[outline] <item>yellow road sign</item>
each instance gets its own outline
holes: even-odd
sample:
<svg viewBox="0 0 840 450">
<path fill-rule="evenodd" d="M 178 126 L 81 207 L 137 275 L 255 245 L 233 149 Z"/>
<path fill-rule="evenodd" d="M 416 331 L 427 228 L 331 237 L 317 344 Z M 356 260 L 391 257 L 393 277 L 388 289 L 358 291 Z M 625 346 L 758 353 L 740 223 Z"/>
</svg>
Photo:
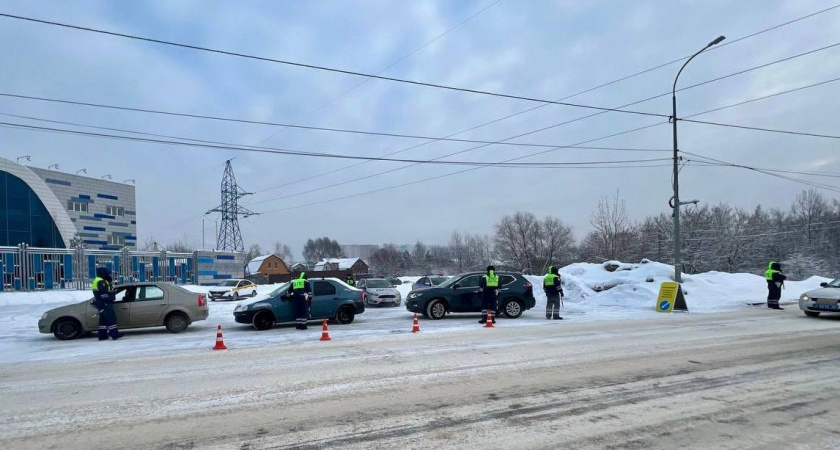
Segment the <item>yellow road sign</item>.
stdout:
<svg viewBox="0 0 840 450">
<path fill-rule="evenodd" d="M 657 312 L 669 313 L 675 310 L 680 311 L 688 311 L 682 291 L 679 284 L 675 282 L 663 282 L 661 285 L 655 308 Z"/>
</svg>

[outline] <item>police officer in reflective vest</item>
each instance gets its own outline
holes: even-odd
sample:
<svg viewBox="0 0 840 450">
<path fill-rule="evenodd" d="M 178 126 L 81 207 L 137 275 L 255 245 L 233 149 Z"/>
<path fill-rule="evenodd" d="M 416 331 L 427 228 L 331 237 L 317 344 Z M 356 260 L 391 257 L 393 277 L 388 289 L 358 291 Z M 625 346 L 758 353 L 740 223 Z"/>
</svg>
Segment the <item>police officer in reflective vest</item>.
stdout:
<svg viewBox="0 0 840 450">
<path fill-rule="evenodd" d="M 780 307 L 779 302 L 781 295 L 782 287 L 787 277 L 781 272 L 782 268 L 780 263 L 772 261 L 768 265 L 768 267 L 765 272 L 765 276 L 768 288 L 767 306 L 772 309 L 783 310 L 784 308 Z"/>
<path fill-rule="evenodd" d="M 499 277 L 496 275 L 494 266 L 487 266 L 487 273 L 480 278 L 479 292 L 482 297 L 482 315 L 479 323 L 485 324 L 489 310 L 492 323 L 496 323 L 495 316 L 499 282 Z"/>
<path fill-rule="evenodd" d="M 543 285 L 547 300 L 546 307 L 546 319 L 562 320 L 560 313 L 560 299 L 563 294 L 561 279 L 557 267 L 549 266 L 547 273 L 544 278 Z"/>
<path fill-rule="evenodd" d="M 100 341 L 107 340 L 109 336 L 115 340 L 123 336 L 118 330 L 116 317 L 113 304 L 115 300 L 115 294 L 113 288 L 113 281 L 109 270 L 103 266 L 96 269 L 97 277 L 91 282 L 91 286 L 94 296 L 94 305 L 98 311 L 98 337 Z"/>
<path fill-rule="evenodd" d="M 309 282 L 307 281 L 305 272 L 301 272 L 297 279 L 292 280 L 292 285 L 291 287 L 296 320 L 296 328 L 300 330 L 306 330 L 309 316 L 308 298 L 311 292 L 311 287 Z"/>
<path fill-rule="evenodd" d="M 355 286 L 355 281 L 352 273 L 350 272 L 348 272 L 346 276 L 346 281 L 345 279 L 346 284 L 350 285 L 351 286 Z"/>
</svg>

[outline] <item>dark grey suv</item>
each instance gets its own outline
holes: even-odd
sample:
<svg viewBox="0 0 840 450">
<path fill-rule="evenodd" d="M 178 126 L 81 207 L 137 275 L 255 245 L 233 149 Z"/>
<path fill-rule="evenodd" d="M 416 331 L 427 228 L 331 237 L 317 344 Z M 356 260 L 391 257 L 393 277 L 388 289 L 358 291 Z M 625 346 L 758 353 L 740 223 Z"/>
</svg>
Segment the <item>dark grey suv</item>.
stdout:
<svg viewBox="0 0 840 450">
<path fill-rule="evenodd" d="M 478 290 L 481 276 L 485 273 L 477 272 L 456 275 L 437 286 L 411 290 L 406 299 L 406 307 L 409 312 L 422 313 L 425 317 L 433 319 L 441 319 L 448 313 L 472 313 L 481 312 L 481 296 Z M 533 308 L 536 303 L 533 293 L 533 286 L 521 273 L 509 272 L 499 272 L 500 281 L 499 294 L 497 301 L 497 314 L 501 313 L 508 318 L 518 318 L 526 310 Z"/>
</svg>

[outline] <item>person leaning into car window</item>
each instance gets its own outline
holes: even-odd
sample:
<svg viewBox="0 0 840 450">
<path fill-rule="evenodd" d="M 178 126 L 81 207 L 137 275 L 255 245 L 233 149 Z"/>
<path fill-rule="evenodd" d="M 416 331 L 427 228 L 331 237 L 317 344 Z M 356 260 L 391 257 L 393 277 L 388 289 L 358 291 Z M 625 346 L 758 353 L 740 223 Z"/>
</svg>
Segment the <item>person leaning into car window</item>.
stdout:
<svg viewBox="0 0 840 450">
<path fill-rule="evenodd" d="M 120 338 L 124 335 L 118 331 L 116 317 L 114 310 L 115 295 L 110 270 L 104 267 L 100 267 L 96 269 L 96 278 L 92 281 L 91 286 L 94 296 L 94 305 L 98 311 L 98 337 L 100 341 L 106 340 L 110 337 L 115 340 Z"/>
<path fill-rule="evenodd" d="M 352 273 L 348 272 L 346 276 L 345 284 L 352 286 L 355 286 L 355 281 Z"/>
<path fill-rule="evenodd" d="M 496 307 L 499 283 L 499 277 L 496 275 L 494 266 L 487 266 L 487 273 L 480 278 L 479 292 L 482 297 L 482 316 L 478 323 L 482 324 L 486 323 L 488 312 L 489 312 L 492 323 L 496 323 L 495 318 Z"/>
<path fill-rule="evenodd" d="M 781 272 L 782 268 L 780 263 L 771 260 L 765 273 L 768 289 L 767 306 L 771 309 L 783 310 L 783 308 L 778 304 L 781 297 L 782 288 L 787 277 Z"/>
<path fill-rule="evenodd" d="M 296 329 L 301 330 L 306 330 L 309 316 L 309 309 L 308 300 L 311 294 L 311 286 L 307 279 L 305 272 L 301 272 L 298 278 L 293 280 L 291 288 L 293 300 L 293 305 L 295 310 L 296 324 Z"/>
</svg>

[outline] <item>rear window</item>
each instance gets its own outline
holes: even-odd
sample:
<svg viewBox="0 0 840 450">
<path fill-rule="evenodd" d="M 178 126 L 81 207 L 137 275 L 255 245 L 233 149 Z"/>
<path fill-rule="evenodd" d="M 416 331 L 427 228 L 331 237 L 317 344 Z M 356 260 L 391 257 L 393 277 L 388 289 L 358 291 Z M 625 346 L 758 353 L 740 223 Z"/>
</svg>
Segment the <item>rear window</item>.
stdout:
<svg viewBox="0 0 840 450">
<path fill-rule="evenodd" d="M 499 280 L 500 285 L 506 285 L 514 282 L 516 279 L 514 276 L 510 275 L 500 275 Z"/>
<path fill-rule="evenodd" d="M 437 286 L 438 285 L 439 285 L 448 279 L 447 277 L 432 277 L 430 279 L 433 285 Z"/>
<path fill-rule="evenodd" d="M 234 280 L 229 280 L 219 284 L 219 286 L 228 287 L 233 287 L 237 286 L 238 281 Z"/>
</svg>

